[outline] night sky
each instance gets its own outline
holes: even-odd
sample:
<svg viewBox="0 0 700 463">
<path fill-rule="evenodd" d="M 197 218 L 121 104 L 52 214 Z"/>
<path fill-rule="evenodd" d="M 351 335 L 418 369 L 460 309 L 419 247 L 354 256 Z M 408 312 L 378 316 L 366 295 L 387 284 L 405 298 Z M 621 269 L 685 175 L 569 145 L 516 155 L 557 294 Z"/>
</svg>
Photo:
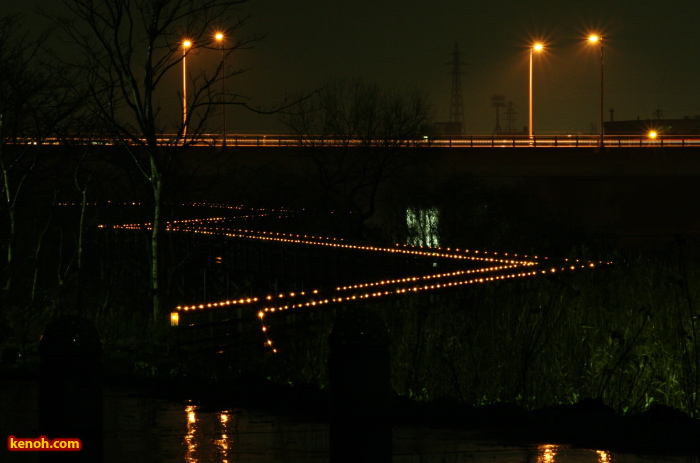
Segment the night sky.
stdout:
<svg viewBox="0 0 700 463">
<path fill-rule="evenodd" d="M 466 133 L 491 134 L 496 123 L 490 97 L 498 93 L 518 106 L 517 128 L 527 125 L 528 45 L 538 38 L 548 45 L 545 54 L 534 56 L 535 133 L 588 133 L 598 124 L 600 97 L 600 60 L 598 48 L 584 42 L 588 31 L 599 32 L 605 39 L 605 119 L 610 120 L 609 108 L 614 108 L 614 120 L 650 119 L 659 108 L 667 119 L 700 116 L 700 0 L 544 0 L 536 1 L 504 0 L 487 2 L 404 0 L 357 0 L 353 2 L 310 0 L 253 0 L 242 6 L 241 15 L 252 15 L 241 34 L 266 33 L 266 38 L 252 49 L 235 53 L 237 64 L 253 68 L 229 84 L 256 106 L 277 103 L 286 95 L 311 89 L 332 78 L 360 78 L 395 88 L 425 90 L 434 105 L 437 121 L 448 120 L 451 85 L 451 53 L 456 41 L 463 55 L 462 79 Z M 283 129 L 276 116 L 255 116 L 235 110 L 231 115 L 231 132 L 276 132 Z M 16 6 L 0 5 L 0 13 L 12 8 L 28 11 L 41 1 L 31 0 Z"/>
</svg>

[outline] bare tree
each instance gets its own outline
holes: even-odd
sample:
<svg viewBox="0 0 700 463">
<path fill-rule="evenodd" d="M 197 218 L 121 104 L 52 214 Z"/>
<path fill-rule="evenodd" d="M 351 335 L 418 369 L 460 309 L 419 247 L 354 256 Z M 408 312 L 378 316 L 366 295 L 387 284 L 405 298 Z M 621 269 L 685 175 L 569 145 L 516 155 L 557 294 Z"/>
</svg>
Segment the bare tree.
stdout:
<svg viewBox="0 0 700 463">
<path fill-rule="evenodd" d="M 239 17 L 239 8 L 247 0 L 62 0 L 72 13 L 74 18 L 60 20 L 62 28 L 79 48 L 83 61 L 79 64 L 86 78 L 93 112 L 102 121 L 118 144 L 124 148 L 149 186 L 153 207 L 150 246 L 150 282 L 154 322 L 161 316 L 161 233 L 164 227 L 163 207 L 166 184 L 174 168 L 176 159 L 206 132 L 208 122 L 224 105 L 242 104 L 234 93 L 219 93 L 221 81 L 242 71 L 224 68 L 225 58 L 235 50 L 247 47 L 260 37 L 242 38 L 241 34 L 232 34 L 244 25 L 245 17 Z M 181 102 L 185 95 L 179 93 L 169 81 L 177 79 L 184 60 L 198 52 L 204 53 L 209 50 L 222 56 L 217 65 L 193 70 L 189 67 L 185 76 L 187 97 L 184 105 L 174 110 L 167 111 L 168 101 L 177 93 Z M 220 42 L 215 39 L 218 31 L 225 39 Z"/>
<path fill-rule="evenodd" d="M 4 255 L 2 269 L 2 299 L 8 306 L 15 303 L 10 301 L 18 259 L 16 247 L 18 235 L 30 235 L 29 230 L 22 230 L 18 216 L 18 210 L 29 188 L 37 189 L 36 180 L 38 167 L 46 168 L 47 161 L 39 155 L 45 152 L 47 139 L 63 133 L 71 122 L 71 115 L 78 109 L 80 99 L 70 85 L 70 78 L 65 69 L 59 68 L 50 63 L 45 53 L 45 46 L 49 33 L 45 32 L 33 38 L 22 29 L 22 18 L 17 16 L 0 17 L 0 67 L 3 71 L 0 75 L 0 170 L 2 174 L 0 214 L 2 218 L 0 246 Z"/>
<path fill-rule="evenodd" d="M 347 232 L 356 237 L 362 237 L 365 221 L 375 214 L 379 190 L 386 180 L 399 174 L 413 159 L 412 149 L 407 149 L 415 146 L 415 141 L 421 138 L 432 116 L 432 110 L 424 93 L 418 90 L 405 92 L 383 89 L 379 86 L 356 79 L 351 81 L 332 81 L 307 99 L 300 102 L 284 119 L 284 123 L 300 136 L 301 146 L 317 168 L 319 184 L 321 191 L 321 207 L 328 212 L 333 211 L 347 213 L 346 217 L 352 217 L 350 223 L 335 224 L 339 232 Z M 330 139 L 337 147 L 328 149 L 325 143 Z"/>
</svg>

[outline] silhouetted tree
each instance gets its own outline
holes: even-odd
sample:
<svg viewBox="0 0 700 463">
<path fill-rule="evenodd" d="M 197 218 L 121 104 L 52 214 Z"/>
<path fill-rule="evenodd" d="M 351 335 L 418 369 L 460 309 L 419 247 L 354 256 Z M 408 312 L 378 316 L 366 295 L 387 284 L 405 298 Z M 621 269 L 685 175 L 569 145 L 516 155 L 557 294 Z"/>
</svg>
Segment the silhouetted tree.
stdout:
<svg viewBox="0 0 700 463">
<path fill-rule="evenodd" d="M 47 32 L 33 38 L 22 29 L 22 18 L 14 15 L 0 18 L 0 111 L 0 170 L 2 174 L 0 213 L 0 247 L 4 256 L 1 269 L 2 299 L 6 306 L 19 304 L 18 291 L 13 289 L 13 284 L 19 275 L 18 264 L 24 256 L 17 256 L 17 238 L 21 236 L 26 243 L 36 230 L 23 229 L 18 214 L 26 195 L 39 193 L 38 188 L 50 182 L 38 182 L 39 171 L 46 172 L 49 164 L 45 156 L 47 140 L 51 137 L 57 138 L 67 131 L 80 104 L 80 98 L 71 84 L 70 73 L 50 60 L 46 53 Z M 31 254 L 37 255 L 44 232 L 40 231 L 38 237 Z M 53 202 L 54 188 L 48 187 L 47 203 Z M 39 217 L 44 223 L 35 227 L 40 230 L 46 230 L 47 217 Z M 29 289 L 28 299 L 34 300 L 34 289 Z M 33 208 L 25 207 L 25 212 L 30 213 Z M 36 280 L 30 287 L 36 288 Z M 35 267 L 33 274 L 38 274 Z"/>
<path fill-rule="evenodd" d="M 321 190 L 321 206 L 328 212 L 333 211 L 347 213 L 346 217 L 352 217 L 350 223 L 335 224 L 356 237 L 362 237 L 365 221 L 375 214 L 377 205 L 377 196 L 381 186 L 388 179 L 399 174 L 402 168 L 409 164 L 413 158 L 413 148 L 422 137 L 425 129 L 432 116 L 432 109 L 425 94 L 418 90 L 405 92 L 384 89 L 377 85 L 357 79 L 349 81 L 332 81 L 309 98 L 300 102 L 284 119 L 284 123 L 300 136 L 301 146 L 317 167 L 318 179 Z M 330 139 L 339 146 L 328 149 L 324 143 Z"/>
<path fill-rule="evenodd" d="M 166 184 L 179 156 L 192 144 L 199 141 L 206 130 L 208 120 L 225 104 L 239 104 L 234 94 L 220 95 L 220 80 L 241 72 L 223 68 L 223 58 L 217 66 L 195 70 L 189 66 L 186 117 L 183 121 L 183 106 L 176 115 L 163 109 L 176 93 L 167 80 L 181 75 L 182 60 L 199 50 L 213 49 L 225 55 L 246 46 L 258 37 L 243 38 L 239 33 L 235 42 L 230 38 L 245 22 L 236 16 L 245 0 L 116 0 L 106 1 L 84 0 L 62 0 L 75 18 L 60 20 L 62 28 L 79 48 L 83 59 L 79 64 L 86 79 L 93 113 L 108 129 L 112 137 L 125 149 L 148 184 L 153 205 L 150 246 L 150 281 L 154 321 L 158 321 L 161 310 L 161 234 L 165 223 L 163 207 Z M 227 39 L 220 45 L 215 38 L 215 32 L 222 32 Z M 182 47 L 185 39 L 191 41 L 192 47 Z"/>
</svg>

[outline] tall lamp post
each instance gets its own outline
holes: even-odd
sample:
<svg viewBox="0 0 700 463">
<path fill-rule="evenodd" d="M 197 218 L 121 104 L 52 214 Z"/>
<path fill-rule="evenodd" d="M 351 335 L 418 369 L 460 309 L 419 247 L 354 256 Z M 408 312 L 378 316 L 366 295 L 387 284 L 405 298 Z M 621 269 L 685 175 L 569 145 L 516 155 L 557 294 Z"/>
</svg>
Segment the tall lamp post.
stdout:
<svg viewBox="0 0 700 463">
<path fill-rule="evenodd" d="M 222 111 L 222 147 L 225 148 L 226 146 L 226 114 L 225 91 L 225 78 L 226 74 L 225 65 L 225 54 L 224 39 L 225 37 L 223 33 L 219 32 L 214 36 L 221 46 L 221 50 L 222 86 L 222 93 L 221 97 Z"/>
<path fill-rule="evenodd" d="M 545 47 L 540 43 L 536 43 L 530 47 L 529 64 L 529 122 L 528 126 L 529 130 L 529 136 L 531 140 L 533 137 L 533 55 L 535 51 L 540 52 Z"/>
<path fill-rule="evenodd" d="M 588 38 L 589 43 L 594 44 L 599 44 L 600 50 L 600 141 L 599 141 L 601 149 L 604 148 L 604 76 L 604 54 L 603 37 L 596 35 L 590 35 Z"/>
<path fill-rule="evenodd" d="M 186 67 L 186 58 L 188 49 L 192 46 L 192 42 L 189 40 L 185 40 L 182 42 L 183 50 L 183 133 L 182 135 L 185 139 L 187 132 L 187 90 Z"/>
</svg>

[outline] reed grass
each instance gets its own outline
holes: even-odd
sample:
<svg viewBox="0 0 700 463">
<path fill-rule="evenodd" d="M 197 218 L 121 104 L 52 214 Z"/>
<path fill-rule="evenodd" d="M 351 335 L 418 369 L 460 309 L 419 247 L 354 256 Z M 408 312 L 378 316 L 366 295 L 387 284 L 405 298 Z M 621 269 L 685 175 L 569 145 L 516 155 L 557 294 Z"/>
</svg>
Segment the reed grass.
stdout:
<svg viewBox="0 0 700 463">
<path fill-rule="evenodd" d="M 419 401 L 452 400 L 473 405 L 507 402 L 534 409 L 557 404 L 571 404 L 586 398 L 599 398 L 620 413 L 638 413 L 655 404 L 662 404 L 681 410 L 691 416 L 699 418 L 698 397 L 699 374 L 698 314 L 694 304 L 699 292 L 700 248 L 694 243 L 669 245 L 663 253 L 618 255 L 617 265 L 564 275 L 539 277 L 527 280 L 483 284 L 457 290 L 413 295 L 373 304 L 373 308 L 381 314 L 391 335 L 392 383 L 396 393 Z M 327 316 L 326 331 L 316 329 L 314 336 L 297 332 L 298 338 L 281 358 L 273 360 L 277 380 L 325 387 L 326 337 L 332 321 Z"/>
<path fill-rule="evenodd" d="M 576 402 L 583 398 L 599 398 L 621 413 L 640 412 L 656 402 L 679 409 L 694 417 L 698 417 L 698 364 L 700 360 L 697 328 L 698 314 L 692 302 L 698 297 L 698 246 L 685 245 L 664 256 L 646 257 L 639 255 L 624 259 L 613 267 L 557 277 L 541 277 L 526 281 L 486 284 L 451 293 L 438 293 L 404 300 L 382 311 L 392 335 L 393 385 L 399 393 L 421 400 L 451 399 L 475 405 L 499 402 L 512 402 L 531 408 Z"/>
<path fill-rule="evenodd" d="M 474 405 L 507 402 L 533 409 L 549 405 L 574 403 L 584 398 L 599 398 L 621 413 L 639 412 L 656 403 L 673 407 L 700 418 L 700 343 L 698 302 L 700 295 L 700 245 L 693 241 L 677 240 L 653 251 L 617 252 L 610 267 L 511 281 L 475 285 L 455 290 L 405 296 L 376 303 L 372 307 L 381 314 L 391 335 L 392 383 L 396 393 L 421 401 L 448 399 Z M 142 277 L 145 267 L 139 256 L 141 243 L 135 241 L 133 255 L 122 256 L 122 261 L 91 263 L 90 291 L 85 295 L 84 314 L 95 320 L 109 349 L 129 349 L 136 362 L 143 362 L 144 352 L 168 352 L 160 346 L 168 341 L 167 328 L 147 323 L 148 308 L 143 286 L 131 281 Z M 319 312 L 296 316 L 294 331 L 285 335 L 287 348 L 280 354 L 251 362 L 250 367 L 278 382 L 326 387 L 327 336 L 332 323 L 332 313 Z M 32 346 L 46 323 L 71 301 L 58 286 L 41 290 L 33 305 L 7 307 L 5 314 L 13 326 L 12 342 Z M 569 257 L 588 258 L 590 251 L 575 247 Z"/>
</svg>

